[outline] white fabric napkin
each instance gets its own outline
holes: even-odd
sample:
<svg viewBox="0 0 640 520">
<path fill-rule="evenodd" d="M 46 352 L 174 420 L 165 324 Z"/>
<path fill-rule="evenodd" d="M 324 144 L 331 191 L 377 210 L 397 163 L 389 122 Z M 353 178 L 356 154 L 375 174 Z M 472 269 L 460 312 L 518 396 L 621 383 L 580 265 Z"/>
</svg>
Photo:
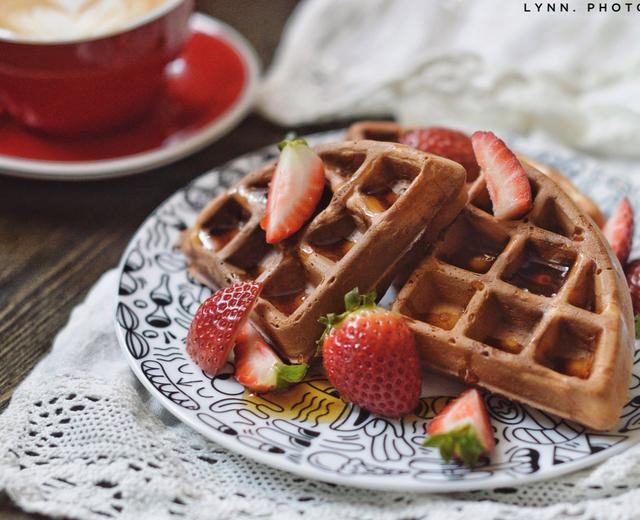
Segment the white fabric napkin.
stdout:
<svg viewBox="0 0 640 520">
<path fill-rule="evenodd" d="M 82 305 L 73 311 L 69 324 L 59 334 L 52 349 L 16 391 L 7 410 L 0 417 L 0 488 L 25 511 L 83 519 L 160 519 L 180 517 L 199 520 L 250 518 L 368 520 L 417 518 L 430 520 L 497 519 L 552 519 L 633 518 L 640 505 L 640 446 L 612 459 L 600 467 L 555 481 L 527 486 L 507 495 L 501 490 L 444 496 L 372 492 L 310 481 L 262 465 L 221 448 L 175 420 L 144 390 L 128 367 L 115 336 L 112 314 L 117 277 L 116 271 L 110 271 L 101 278 Z"/>
<path fill-rule="evenodd" d="M 322 120 L 388 113 L 406 124 L 446 125 L 471 130 L 486 128 L 521 135 L 540 131 L 552 140 L 594 153 L 636 158 L 640 156 L 640 50 L 638 43 L 638 12 L 587 12 L 587 1 L 569 0 L 569 13 L 524 12 L 524 5 L 535 12 L 534 2 L 493 0 L 309 0 L 299 5 L 288 24 L 274 62 L 261 91 L 258 107 L 272 120 L 285 125 L 295 125 Z"/>
</svg>

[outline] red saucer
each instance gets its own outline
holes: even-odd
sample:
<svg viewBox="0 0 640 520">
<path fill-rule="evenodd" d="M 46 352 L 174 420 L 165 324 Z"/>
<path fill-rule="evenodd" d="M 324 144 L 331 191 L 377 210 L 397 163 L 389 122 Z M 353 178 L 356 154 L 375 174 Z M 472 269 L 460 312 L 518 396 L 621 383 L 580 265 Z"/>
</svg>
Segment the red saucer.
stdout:
<svg viewBox="0 0 640 520">
<path fill-rule="evenodd" d="M 230 27 L 202 14 L 194 14 L 190 22 L 193 33 L 180 57 L 169 66 L 167 74 L 167 87 L 152 109 L 142 120 L 111 134 L 89 137 L 55 137 L 35 133 L 16 123 L 6 116 L 0 116 L 0 169 L 8 173 L 34 177 L 79 178 L 114 176 L 150 168 L 169 162 L 192 152 L 219 137 L 241 118 L 249 108 L 258 73 L 255 55 L 246 41 Z M 64 166 L 72 169 L 65 173 Z"/>
</svg>

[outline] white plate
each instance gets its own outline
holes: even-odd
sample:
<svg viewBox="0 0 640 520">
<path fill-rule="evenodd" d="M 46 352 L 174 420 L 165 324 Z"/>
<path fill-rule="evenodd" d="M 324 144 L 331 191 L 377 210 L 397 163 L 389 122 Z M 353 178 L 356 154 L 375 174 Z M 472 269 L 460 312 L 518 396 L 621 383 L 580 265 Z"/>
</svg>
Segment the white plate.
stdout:
<svg viewBox="0 0 640 520">
<path fill-rule="evenodd" d="M 399 420 L 382 419 L 341 401 L 322 377 L 308 380 L 283 397 L 251 395 L 233 380 L 231 365 L 213 379 L 204 374 L 185 353 L 184 340 L 195 308 L 212 292 L 188 276 L 184 258 L 175 246 L 181 230 L 192 224 L 203 204 L 247 173 L 277 155 L 275 146 L 241 157 L 201 177 L 172 196 L 149 217 L 134 236 L 122 260 L 116 327 L 122 349 L 139 380 L 174 415 L 216 443 L 273 467 L 323 481 L 371 489 L 429 492 L 456 491 L 514 486 L 559 476 L 594 464 L 624 450 L 640 439 L 640 366 L 637 354 L 629 399 L 616 430 L 604 433 L 590 431 L 582 426 L 496 396 L 485 396 L 498 444 L 491 458 L 472 470 L 453 462 L 445 465 L 435 450 L 421 447 L 426 423 L 449 397 L 460 393 L 460 384 L 428 375 L 419 414 Z M 570 174 L 581 187 L 598 187 L 597 199 L 607 207 L 618 196 L 615 191 L 625 187 L 575 156 L 557 155 L 526 148 L 527 154 Z M 342 134 L 336 132 L 309 137 L 312 143 L 340 138 Z"/>
<path fill-rule="evenodd" d="M 200 13 L 192 15 L 191 23 L 194 28 L 215 36 L 230 44 L 240 57 L 244 64 L 246 72 L 244 88 L 236 100 L 223 114 L 184 138 L 178 135 L 163 146 L 140 153 L 112 159 L 89 161 L 56 161 L 36 160 L 0 155 L 0 172 L 19 177 L 62 180 L 88 180 L 124 176 L 156 168 L 178 160 L 199 150 L 217 140 L 239 123 L 252 107 L 259 79 L 259 62 L 254 50 L 244 37 L 233 28 L 215 19 Z"/>
</svg>

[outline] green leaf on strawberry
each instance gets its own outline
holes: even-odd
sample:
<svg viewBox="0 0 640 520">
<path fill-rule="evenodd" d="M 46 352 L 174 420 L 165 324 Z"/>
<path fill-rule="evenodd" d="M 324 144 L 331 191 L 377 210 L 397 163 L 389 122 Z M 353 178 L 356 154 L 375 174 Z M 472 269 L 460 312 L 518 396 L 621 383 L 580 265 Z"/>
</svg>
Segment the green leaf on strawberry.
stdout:
<svg viewBox="0 0 640 520">
<path fill-rule="evenodd" d="M 281 152 L 286 146 L 293 145 L 300 145 L 309 146 L 306 140 L 302 138 L 295 138 L 295 134 L 291 134 L 286 136 L 286 138 L 279 142 L 277 146 Z"/>
<path fill-rule="evenodd" d="M 291 384 L 298 383 L 302 381 L 308 369 L 308 365 L 304 363 L 288 365 L 281 364 L 276 367 L 276 373 L 277 377 L 276 388 L 279 390 L 286 389 Z"/>
<path fill-rule="evenodd" d="M 338 314 L 334 313 L 330 313 L 319 318 L 319 322 L 325 326 L 325 330 L 320 338 L 317 342 L 319 351 L 320 351 L 326 337 L 332 329 L 338 326 L 354 312 L 365 309 L 376 309 L 376 292 L 374 291 L 361 295 L 357 287 L 347 293 L 344 298 L 345 306 L 345 312 Z"/>
<path fill-rule="evenodd" d="M 640 339 L 640 314 L 637 314 L 635 317 L 635 333 L 636 339 Z"/>
<path fill-rule="evenodd" d="M 423 444 L 426 447 L 430 447 L 439 448 L 442 458 L 448 463 L 454 456 L 470 467 L 476 466 L 479 458 L 486 450 L 477 435 L 474 429 L 470 424 L 466 424 L 450 431 L 450 432 L 432 435 L 425 440 Z"/>
</svg>

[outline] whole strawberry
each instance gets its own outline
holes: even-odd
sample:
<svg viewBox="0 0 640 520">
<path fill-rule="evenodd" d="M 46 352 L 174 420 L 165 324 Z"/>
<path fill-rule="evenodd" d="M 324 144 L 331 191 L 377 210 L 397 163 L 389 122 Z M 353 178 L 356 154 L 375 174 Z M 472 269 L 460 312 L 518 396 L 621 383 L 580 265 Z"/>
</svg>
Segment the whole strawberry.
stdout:
<svg viewBox="0 0 640 520">
<path fill-rule="evenodd" d="M 476 159 L 469 136 L 461 132 L 446 128 L 432 127 L 409 129 L 400 136 L 400 142 L 422 151 L 450 159 L 462 165 L 465 169 L 467 173 L 467 183 L 475 180 L 478 176 L 480 168 Z"/>
<path fill-rule="evenodd" d="M 247 321 L 250 313 L 262 288 L 262 284 L 254 282 L 243 282 L 219 290 L 201 304 L 197 310 L 188 332 L 186 342 L 187 352 L 204 371 L 213 375 L 217 374 L 224 365 L 234 347 L 236 338 Z"/>
<path fill-rule="evenodd" d="M 399 417 L 409 413 L 416 408 L 420 395 L 422 380 L 422 373 L 414 336 L 403 317 L 375 305 L 375 293 L 360 295 L 357 288 L 345 295 L 346 312 L 339 315 L 331 314 L 319 320 L 328 327 L 321 339 L 324 368 L 329 380 L 345 401 L 353 403 L 371 412 L 388 417 Z"/>
</svg>

